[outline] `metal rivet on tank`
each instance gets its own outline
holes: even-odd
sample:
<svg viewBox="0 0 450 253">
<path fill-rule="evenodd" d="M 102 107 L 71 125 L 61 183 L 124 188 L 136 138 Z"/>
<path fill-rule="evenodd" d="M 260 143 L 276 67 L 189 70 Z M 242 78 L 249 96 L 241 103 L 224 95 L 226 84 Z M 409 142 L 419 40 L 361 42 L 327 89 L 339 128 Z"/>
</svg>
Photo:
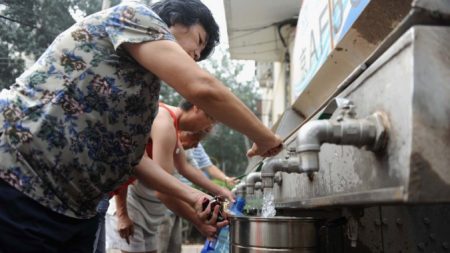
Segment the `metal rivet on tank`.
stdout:
<svg viewBox="0 0 450 253">
<path fill-rule="evenodd" d="M 421 242 L 417 244 L 417 247 L 418 249 L 423 251 L 425 248 L 425 244 L 422 242 Z"/>
<path fill-rule="evenodd" d="M 423 220 L 424 224 L 426 225 L 430 225 L 431 222 L 429 218 L 425 217 Z"/>
<path fill-rule="evenodd" d="M 434 233 L 430 233 L 432 234 L 429 234 L 429 238 L 433 241 L 437 240 L 436 239 L 436 235 Z"/>
<path fill-rule="evenodd" d="M 396 220 L 396 224 L 399 226 L 403 225 L 402 224 L 402 222 L 401 218 L 397 218 Z"/>
<path fill-rule="evenodd" d="M 376 226 L 380 226 L 381 224 L 380 220 L 376 219 L 375 218 L 374 223 Z"/>
<path fill-rule="evenodd" d="M 445 249 L 449 249 L 449 243 L 447 242 L 443 242 L 442 244 L 442 248 Z"/>
<path fill-rule="evenodd" d="M 439 11 L 431 11 L 431 16 L 434 18 L 440 18 L 441 14 L 440 15 Z"/>
<path fill-rule="evenodd" d="M 382 220 L 382 224 L 385 226 L 389 225 L 388 224 L 387 218 L 383 218 Z"/>
</svg>

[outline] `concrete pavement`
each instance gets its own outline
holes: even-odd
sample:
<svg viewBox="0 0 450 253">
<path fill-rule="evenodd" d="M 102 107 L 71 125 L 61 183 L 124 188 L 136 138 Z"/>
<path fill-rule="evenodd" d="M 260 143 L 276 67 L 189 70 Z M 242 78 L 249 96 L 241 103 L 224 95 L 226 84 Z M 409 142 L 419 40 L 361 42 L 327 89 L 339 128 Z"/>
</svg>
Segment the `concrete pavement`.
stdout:
<svg viewBox="0 0 450 253">
<path fill-rule="evenodd" d="M 182 252 L 180 253 L 200 253 L 203 246 L 204 245 L 198 244 L 193 244 L 187 245 L 189 244 L 183 244 L 182 247 Z M 106 251 L 108 252 L 106 253 L 121 253 L 121 251 L 120 250 L 116 250 L 110 249 Z"/>
<path fill-rule="evenodd" d="M 198 244 L 195 244 L 191 245 L 182 245 L 182 252 L 180 253 L 200 253 L 203 246 L 203 245 Z"/>
</svg>

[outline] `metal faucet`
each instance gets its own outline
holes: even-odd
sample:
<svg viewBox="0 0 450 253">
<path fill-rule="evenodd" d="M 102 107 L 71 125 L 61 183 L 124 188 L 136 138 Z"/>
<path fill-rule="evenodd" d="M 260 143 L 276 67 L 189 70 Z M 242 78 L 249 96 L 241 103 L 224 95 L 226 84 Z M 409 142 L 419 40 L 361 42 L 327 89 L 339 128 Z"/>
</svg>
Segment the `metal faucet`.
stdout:
<svg viewBox="0 0 450 253">
<path fill-rule="evenodd" d="M 254 194 L 255 186 L 256 182 L 261 182 L 261 172 L 251 172 L 253 173 L 249 173 L 245 181 L 246 189 L 246 193 L 247 195 L 251 195 Z"/>
<path fill-rule="evenodd" d="M 263 166 L 261 170 L 262 186 L 264 188 L 273 188 L 274 182 L 281 183 L 281 174 L 276 172 L 282 171 L 289 173 L 302 173 L 303 171 L 300 164 L 300 160 L 298 156 L 293 156 L 289 154 L 283 158 L 277 158 L 268 160 Z"/>
<path fill-rule="evenodd" d="M 331 143 L 341 145 L 352 145 L 358 147 L 365 147 L 370 150 L 374 151 L 378 151 L 384 148 L 387 142 L 387 120 L 384 114 L 380 112 L 376 112 L 368 117 L 361 119 L 356 119 L 355 116 L 354 106 L 351 101 L 339 97 L 339 101 L 335 99 L 335 109 L 341 109 L 339 116 L 334 120 L 318 120 L 310 121 L 300 128 L 297 138 L 297 148 L 296 150 L 299 155 L 302 169 L 309 174 L 319 170 L 319 158 L 318 153 L 323 143 Z"/>
<path fill-rule="evenodd" d="M 255 191 L 261 190 L 262 191 L 263 190 L 262 183 L 263 182 L 256 182 L 255 185 L 254 190 L 255 188 Z"/>
<path fill-rule="evenodd" d="M 232 190 L 232 193 L 236 195 L 236 197 L 241 196 L 242 198 L 245 194 L 245 189 L 246 185 L 244 181 L 241 181 L 240 183 L 235 186 Z"/>
</svg>

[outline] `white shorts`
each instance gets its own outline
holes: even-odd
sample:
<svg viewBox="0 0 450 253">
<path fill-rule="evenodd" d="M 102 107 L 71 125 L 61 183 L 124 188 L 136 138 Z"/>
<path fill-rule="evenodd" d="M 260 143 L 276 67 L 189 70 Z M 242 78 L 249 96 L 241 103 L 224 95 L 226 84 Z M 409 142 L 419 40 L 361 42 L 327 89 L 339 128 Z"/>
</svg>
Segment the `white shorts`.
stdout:
<svg viewBox="0 0 450 253">
<path fill-rule="evenodd" d="M 158 253 L 181 253 L 182 245 L 182 219 L 178 216 L 172 213 L 167 213 L 159 226 L 158 231 Z"/>
<path fill-rule="evenodd" d="M 162 203 L 155 203 L 151 201 L 147 201 L 136 196 L 133 192 L 129 191 L 128 194 L 127 204 L 128 214 L 134 225 L 134 235 L 129 238 L 130 244 L 127 243 L 125 239 L 121 238 L 117 230 L 117 224 L 118 220 L 114 212 L 108 212 L 106 215 L 105 229 L 106 237 L 106 249 L 117 249 L 130 252 L 143 252 L 154 251 L 158 249 L 158 244 L 157 240 L 158 232 L 158 227 L 162 220 L 167 209 Z"/>
</svg>

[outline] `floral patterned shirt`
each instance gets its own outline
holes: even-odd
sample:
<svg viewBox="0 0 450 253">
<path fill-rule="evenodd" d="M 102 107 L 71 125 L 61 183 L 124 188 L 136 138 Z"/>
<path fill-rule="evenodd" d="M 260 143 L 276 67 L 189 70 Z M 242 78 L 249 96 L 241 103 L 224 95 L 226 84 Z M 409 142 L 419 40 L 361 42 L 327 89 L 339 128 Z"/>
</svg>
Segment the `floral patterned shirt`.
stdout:
<svg viewBox="0 0 450 253">
<path fill-rule="evenodd" d="M 138 164 L 145 150 L 152 122 L 157 112 L 160 81 L 157 77 L 140 66 L 121 46 L 125 42 L 136 43 L 160 40 L 175 40 L 166 24 L 148 7 L 138 3 L 128 2 L 112 8 L 90 15 L 60 34 L 34 65 L 17 79 L 15 84 L 0 93 L 0 178 L 41 204 L 59 213 L 76 218 L 90 218 L 96 214 L 96 205 L 105 193 L 113 190 L 127 180 L 133 173 L 133 167 Z"/>
</svg>

